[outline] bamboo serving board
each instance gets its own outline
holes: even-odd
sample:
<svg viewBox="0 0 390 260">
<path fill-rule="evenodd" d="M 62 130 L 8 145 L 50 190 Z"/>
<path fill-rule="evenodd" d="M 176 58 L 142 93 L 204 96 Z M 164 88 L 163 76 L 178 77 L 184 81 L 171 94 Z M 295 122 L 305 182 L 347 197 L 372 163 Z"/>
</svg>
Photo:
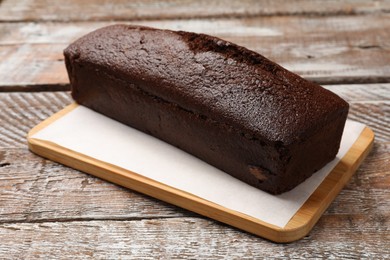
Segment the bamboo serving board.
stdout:
<svg viewBox="0 0 390 260">
<path fill-rule="evenodd" d="M 34 134 L 68 113 L 77 107 L 77 104 L 71 104 L 33 128 L 28 134 L 28 143 L 30 150 L 39 155 L 49 159 L 117 184 L 148 195 L 167 202 L 192 211 L 276 242 L 291 242 L 306 236 L 326 209 L 355 172 L 360 164 L 368 154 L 373 144 L 374 136 L 372 130 L 366 127 L 351 148 L 297 212 L 283 229 L 276 226 L 239 212 L 224 207 L 184 191 L 174 188 L 133 172 L 68 149 L 51 142 L 32 138 Z"/>
</svg>

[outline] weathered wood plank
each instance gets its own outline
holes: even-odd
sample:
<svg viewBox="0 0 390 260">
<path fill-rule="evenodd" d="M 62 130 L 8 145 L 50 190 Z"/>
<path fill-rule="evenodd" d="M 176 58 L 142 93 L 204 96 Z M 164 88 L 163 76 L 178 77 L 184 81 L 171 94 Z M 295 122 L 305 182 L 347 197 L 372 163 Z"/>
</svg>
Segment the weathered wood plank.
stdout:
<svg viewBox="0 0 390 260">
<path fill-rule="evenodd" d="M 34 45 L 24 44 L 19 46 L 17 45 L 0 46 L 0 55 L 3 59 L 0 63 L 0 91 L 43 91 L 45 87 L 49 90 L 53 91 L 58 90 L 69 90 L 68 77 L 65 68 L 62 52 L 65 46 L 56 44 L 54 45 Z"/>
<path fill-rule="evenodd" d="M 348 117 L 353 120 L 363 123 L 369 126 L 374 130 L 376 137 L 376 141 L 386 141 L 386 142 L 390 140 L 390 133 L 389 129 L 390 123 L 390 101 L 382 102 L 375 103 L 378 105 L 374 105 L 368 101 L 367 103 L 363 102 L 354 103 L 350 103 L 350 112 Z"/>
<path fill-rule="evenodd" d="M 25 148 L 18 149 L 0 149 L 0 223 L 5 222 L 69 221 L 67 220 L 114 219 L 163 218 L 197 215 L 156 200 L 123 188 L 53 162 L 46 160 L 31 153 Z"/>
<path fill-rule="evenodd" d="M 192 0 L 178 1 L 173 0 L 165 1 L 152 0 L 148 1 L 144 0 L 128 1 L 123 0 L 115 1 L 115 4 L 102 0 L 88 0 L 84 1 L 70 0 L 66 0 L 57 5 L 45 0 L 27 0 L 21 1 L 3 0 L 0 6 L 0 21 L 56 21 L 123 20 L 152 19 L 193 18 L 228 17 L 284 15 L 325 15 L 358 14 L 377 13 L 390 11 L 390 3 L 387 1 L 343 1 L 339 2 L 318 0 L 312 1 L 305 0 L 291 1 L 286 2 L 281 0 L 272 1 L 268 0 L 236 0 L 227 2 L 220 0 L 212 0 L 190 1 Z"/>
<path fill-rule="evenodd" d="M 260 259 L 267 258 L 290 259 L 324 258 L 337 259 L 386 259 L 390 257 L 389 244 L 389 218 L 378 219 L 374 216 L 362 214 L 353 216 L 337 215 L 324 216 L 308 237 L 291 244 L 274 244 L 262 239 L 214 222 L 197 218 L 179 218 L 151 220 L 127 221 L 102 221 L 47 223 L 34 223 L 0 224 L 0 254 L 12 258 L 30 259 L 34 258 L 66 259 L 70 256 L 74 259 L 190 259 Z"/>
<path fill-rule="evenodd" d="M 308 79 L 327 84 L 333 83 L 390 82 L 390 14 L 382 14 L 368 17 L 359 15 L 353 16 L 321 17 L 296 17 L 292 16 L 272 17 L 258 17 L 239 19 L 174 20 L 154 21 L 139 21 L 138 24 L 163 28 L 178 29 L 205 33 L 215 35 L 244 46 L 260 53 Z M 38 91 L 43 85 L 47 89 L 50 84 L 57 90 L 65 90 L 68 80 L 63 60 L 62 51 L 71 41 L 94 29 L 110 24 L 111 22 L 79 23 L 3 23 L 0 32 L 0 54 L 3 58 L 0 64 L 0 91 L 10 91 L 16 86 L 19 91 L 24 85 L 27 90 L 32 90 L 36 84 Z"/>
<path fill-rule="evenodd" d="M 374 102 L 385 102 L 390 100 L 390 84 L 346 84 L 342 85 L 323 85 L 323 87 L 335 93 L 344 99 L 348 102 L 352 102 L 356 103 L 361 102 L 373 103 Z"/>
<path fill-rule="evenodd" d="M 0 93 L 0 126 L 1 124 L 0 133 L 0 147 L 6 147 L 10 148 L 19 147 L 26 147 L 27 143 L 26 140 L 26 136 L 28 132 L 32 127 L 62 108 L 72 102 L 68 92 L 42 92 L 40 93 L 13 93 L 9 94 L 5 93 Z"/>
</svg>

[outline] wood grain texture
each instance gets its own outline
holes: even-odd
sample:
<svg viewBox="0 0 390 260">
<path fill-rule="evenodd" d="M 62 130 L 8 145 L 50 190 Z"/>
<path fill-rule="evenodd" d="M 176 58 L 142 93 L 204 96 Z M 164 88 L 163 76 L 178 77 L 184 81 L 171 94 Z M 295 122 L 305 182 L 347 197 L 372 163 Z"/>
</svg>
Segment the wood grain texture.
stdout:
<svg viewBox="0 0 390 260">
<path fill-rule="evenodd" d="M 365 15 L 326 17 L 279 16 L 273 17 L 257 17 L 237 19 L 225 19 L 144 21 L 138 21 L 137 24 L 155 27 L 201 32 L 217 36 L 244 46 L 258 52 L 306 78 L 325 84 L 384 82 L 390 82 L 390 14 L 383 13 L 367 18 Z M 0 55 L 4 58 L 0 64 L 0 91 L 41 90 L 47 90 L 52 86 L 54 90 L 64 90 L 68 88 L 68 79 L 64 64 L 62 52 L 69 43 L 81 36 L 97 28 L 112 24 L 112 22 L 73 22 L 71 23 L 3 23 L 0 29 Z"/>
<path fill-rule="evenodd" d="M 186 212 L 185 216 L 196 216 L 196 214 L 187 212 L 170 205 L 114 185 L 88 175 L 34 155 L 27 150 L 28 149 L 12 149 L 0 150 L 0 197 L 0 223 L 39 222 L 48 222 L 52 221 L 61 222 L 78 220 L 119 219 L 125 220 L 138 219 L 180 217 Z"/>
<path fill-rule="evenodd" d="M 70 99 L 67 93 L 0 94 L 0 213 L 7 212 L 1 216 L 0 233 L 0 258 L 19 259 L 55 258 L 156 259 L 192 258 L 196 259 L 225 258 L 247 259 L 262 258 L 305 259 L 309 258 L 358 259 L 390 259 L 389 246 L 389 181 L 390 146 L 389 137 L 389 88 L 385 83 L 384 87 L 369 85 L 332 87 L 352 103 L 350 117 L 367 122 L 378 135 L 373 151 L 350 182 L 328 209 L 308 237 L 294 244 L 276 245 L 231 228 L 153 200 L 96 179 L 34 156 L 26 150 L 25 135 L 30 128 L 69 103 Z M 0 0 L 0 91 L 44 91 L 69 89 L 62 59 L 62 50 L 79 29 L 83 32 L 111 22 L 89 23 L 85 21 L 119 21 L 132 20 L 147 25 L 192 28 L 191 22 L 200 31 L 219 30 L 221 37 L 232 35 L 230 28 L 237 29 L 243 34 L 232 37 L 276 60 L 291 65 L 293 70 L 308 71 L 304 76 L 323 83 L 355 83 L 390 82 L 387 68 L 389 53 L 388 19 L 389 1 L 261 1 L 231 1 L 231 5 L 221 1 L 157 1 L 153 0 L 117 1 L 90 0 L 82 1 L 67 0 L 56 3 L 39 0 Z M 115 198 L 114 208 L 107 200 L 97 200 L 100 187 L 105 196 Z M 280 28 L 287 36 L 274 36 L 267 28 Z M 81 174 L 87 179 L 83 193 L 78 196 L 82 186 Z M 54 182 L 46 186 L 45 177 Z M 48 23 L 48 21 L 62 21 L 67 23 Z M 77 201 L 77 206 L 64 201 Z M 31 201 L 31 206 L 26 208 L 26 201 Z M 246 25 L 248 20 L 257 22 Z M 17 53 L 17 59 L 9 58 Z M 142 219 L 145 213 L 150 219 Z M 112 211 L 115 218 L 109 218 Z M 21 200 L 13 200 L 14 195 Z M 63 200 L 60 192 L 65 193 Z"/>
<path fill-rule="evenodd" d="M 69 93 L 63 92 L 42 92 L 33 94 L 27 93 L 0 93 L 0 126 L 1 124 L 0 133 L 0 147 L 5 148 L 26 147 L 26 136 L 28 131 L 34 126 L 52 114 L 63 108 L 71 102 Z"/>
<path fill-rule="evenodd" d="M 32 259 L 38 258 L 53 259 L 66 259 L 70 256 L 74 259 L 206 259 L 324 259 L 386 259 L 390 258 L 388 228 L 389 223 L 388 218 L 381 222 L 370 216 L 362 214 L 353 216 L 337 215 L 328 215 L 323 217 L 310 235 L 302 240 L 292 244 L 274 244 L 262 239 L 217 223 L 202 219 L 189 217 L 181 218 L 143 220 L 135 221 L 79 221 L 60 223 L 32 223 L 0 224 L 0 236 L 2 240 L 0 247 L 0 254 L 13 258 Z"/>
<path fill-rule="evenodd" d="M 323 87 L 335 93 L 348 102 L 359 103 L 376 103 L 385 102 L 389 101 L 390 97 L 390 84 L 343 84 L 345 85 L 339 84 L 341 85 L 324 85 Z"/>
<path fill-rule="evenodd" d="M 186 0 L 182 1 L 172 0 L 165 1 L 151 0 L 147 1 L 143 0 L 128 1 L 124 0 L 115 1 L 115 3 L 103 0 L 88 0 L 84 1 L 70 0 L 61 1 L 61 4 L 54 4 L 48 0 L 27 0 L 21 1 L 7 0 L 3 0 L 0 7 L 0 21 L 71 21 L 110 20 L 166 19 L 179 18 L 183 19 L 194 18 L 229 17 L 266 16 L 275 15 L 322 15 L 363 14 L 381 13 L 390 11 L 390 3 L 387 1 L 365 1 L 361 0 L 355 1 L 350 0 L 346 1 L 324 1 L 316 0 L 312 1 L 304 0 L 291 1 L 273 0 L 235 0 L 226 2 L 222 0 L 206 0 L 196 1 Z"/>
</svg>

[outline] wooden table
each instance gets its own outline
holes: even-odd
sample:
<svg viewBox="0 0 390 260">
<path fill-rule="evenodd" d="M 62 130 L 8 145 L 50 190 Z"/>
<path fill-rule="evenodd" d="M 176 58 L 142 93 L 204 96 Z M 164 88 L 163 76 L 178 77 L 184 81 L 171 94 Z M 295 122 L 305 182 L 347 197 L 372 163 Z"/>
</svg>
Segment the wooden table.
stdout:
<svg viewBox="0 0 390 260">
<path fill-rule="evenodd" d="M 390 258 L 390 1 L 250 1 L 160 1 L 156 0 L 118 1 L 115 5 L 107 1 L 84 1 L 68 0 L 59 2 L 2 0 L 0 4 L 0 226 L 0 258 L 30 259 L 35 258 L 102 258 L 107 259 L 130 258 L 154 259 L 191 258 L 260 258 L 265 257 L 288 258 Z M 117 22 L 202 32 L 218 36 L 257 51 L 308 79 L 318 82 L 346 99 L 351 105 L 349 118 L 366 124 L 374 130 L 376 138 L 373 150 L 350 182 L 331 205 L 308 236 L 301 240 L 290 244 L 276 244 L 198 215 L 41 158 L 28 151 L 25 137 L 30 128 L 71 102 L 62 51 L 71 41 L 96 28 Z"/>
</svg>

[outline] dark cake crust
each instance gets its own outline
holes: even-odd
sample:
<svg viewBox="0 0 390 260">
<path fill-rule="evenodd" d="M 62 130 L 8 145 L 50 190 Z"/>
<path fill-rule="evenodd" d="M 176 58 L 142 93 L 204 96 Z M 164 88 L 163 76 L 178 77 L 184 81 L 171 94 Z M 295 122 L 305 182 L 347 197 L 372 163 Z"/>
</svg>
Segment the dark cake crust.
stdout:
<svg viewBox="0 0 390 260">
<path fill-rule="evenodd" d="M 72 96 L 79 103 L 119 121 L 166 141 L 192 154 L 249 184 L 274 194 L 281 193 L 293 188 L 334 158 L 337 152 L 348 111 L 348 104 L 333 93 L 290 72 L 260 55 L 247 49 L 208 35 L 154 29 L 145 27 L 122 25 L 115 25 L 96 30 L 73 43 L 64 51 L 66 64 L 72 88 Z"/>
</svg>

